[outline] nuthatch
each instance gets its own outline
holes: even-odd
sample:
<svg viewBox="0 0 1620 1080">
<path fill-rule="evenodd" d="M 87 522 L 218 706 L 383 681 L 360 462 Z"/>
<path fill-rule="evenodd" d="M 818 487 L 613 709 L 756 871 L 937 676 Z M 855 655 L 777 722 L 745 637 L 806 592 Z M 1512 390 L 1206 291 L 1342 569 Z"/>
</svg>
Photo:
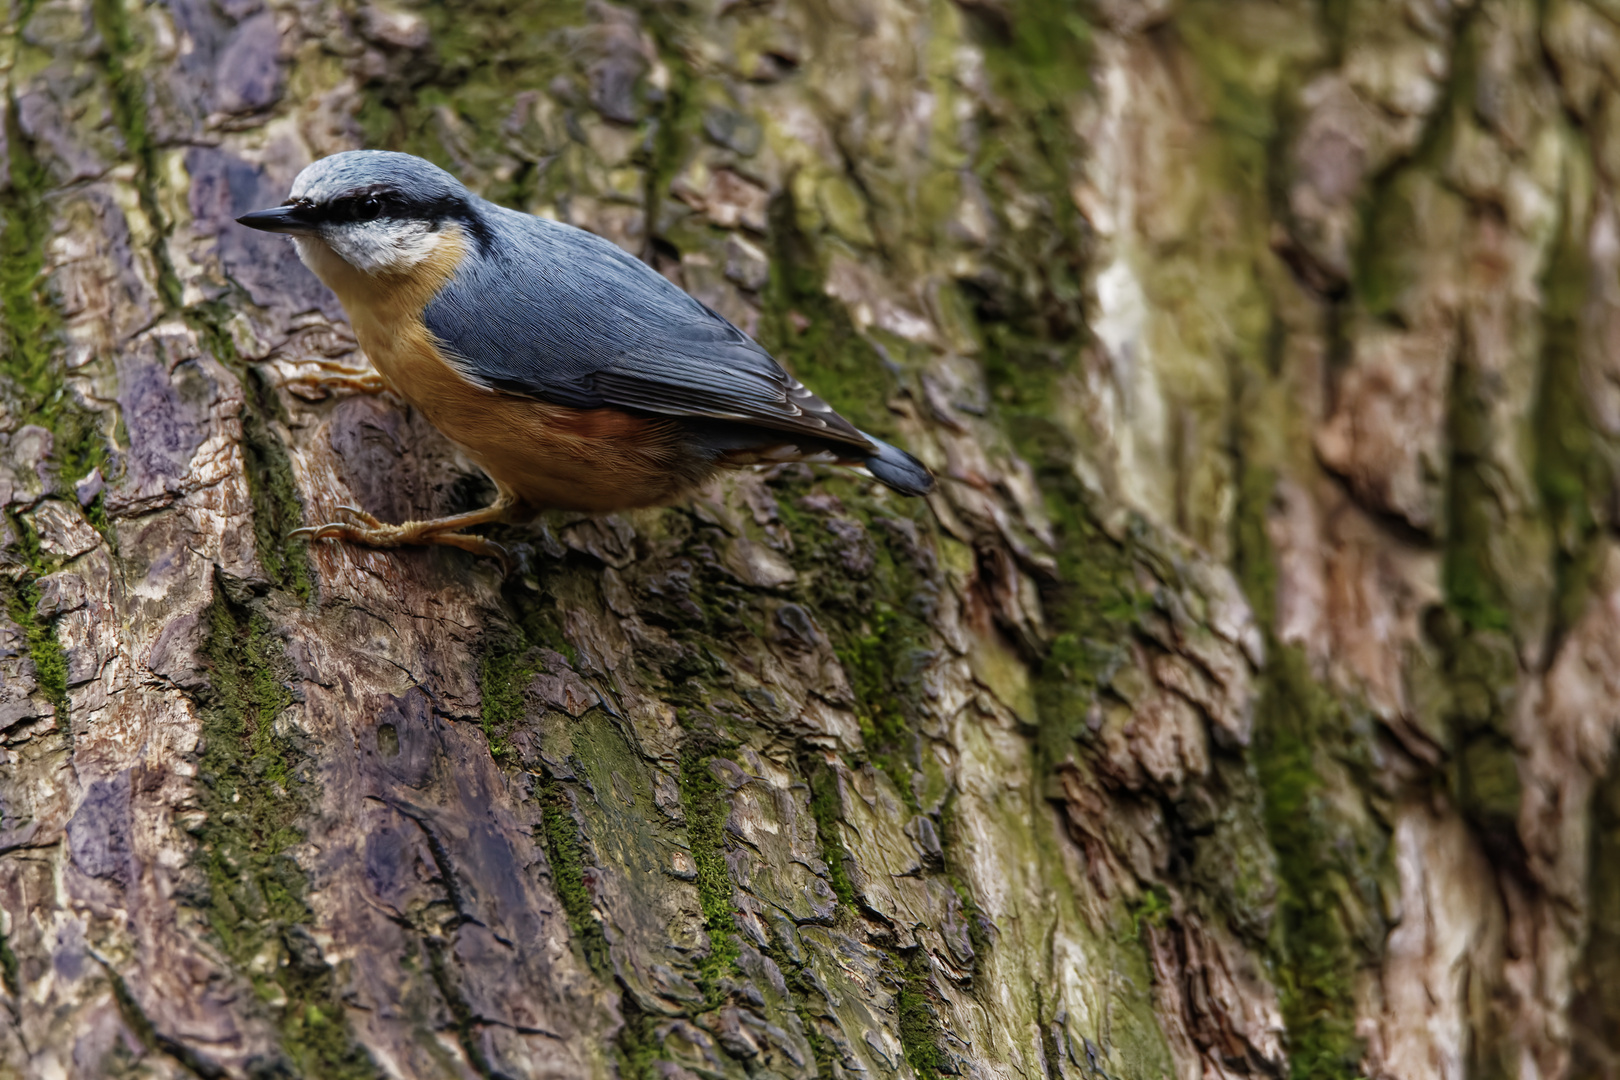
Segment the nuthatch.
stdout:
<svg viewBox="0 0 1620 1080">
<path fill-rule="evenodd" d="M 484 510 L 392 526 L 348 506 L 364 526 L 330 523 L 298 532 L 377 546 L 445 544 L 500 558 L 501 548 L 462 529 L 554 508 L 601 512 L 671 503 L 703 483 L 717 468 L 797 460 L 855 466 L 902 494 L 925 495 L 934 484 L 930 472 L 911 455 L 861 432 L 790 375 L 742 330 L 612 243 L 580 229 L 507 209 L 473 195 L 451 175 L 414 155 L 354 150 L 320 159 L 298 174 L 286 204 L 239 217 L 242 225 L 293 236 L 301 260 L 336 293 L 365 352 L 387 384 L 462 448 L 494 480 L 499 496 Z"/>
</svg>

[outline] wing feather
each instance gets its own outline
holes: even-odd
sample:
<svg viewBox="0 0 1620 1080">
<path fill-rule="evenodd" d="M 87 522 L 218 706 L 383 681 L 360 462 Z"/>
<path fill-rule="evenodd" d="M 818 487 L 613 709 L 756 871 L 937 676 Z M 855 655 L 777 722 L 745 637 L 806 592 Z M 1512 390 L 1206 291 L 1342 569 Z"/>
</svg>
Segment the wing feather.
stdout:
<svg viewBox="0 0 1620 1080">
<path fill-rule="evenodd" d="M 578 229 L 485 204 L 481 210 L 495 219 L 497 240 L 483 255 L 466 257 L 455 278 L 427 305 L 422 317 L 449 357 L 469 379 L 486 386 L 579 408 L 617 407 L 660 415 L 725 420 L 817 437 L 871 452 L 870 440 L 792 376 L 740 329 L 610 242 Z"/>
</svg>

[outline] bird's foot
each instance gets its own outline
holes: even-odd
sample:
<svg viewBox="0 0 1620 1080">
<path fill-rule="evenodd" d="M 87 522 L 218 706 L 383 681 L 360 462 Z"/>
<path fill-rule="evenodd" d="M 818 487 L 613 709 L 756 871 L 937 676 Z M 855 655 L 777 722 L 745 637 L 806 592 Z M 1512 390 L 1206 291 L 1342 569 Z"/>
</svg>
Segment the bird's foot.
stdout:
<svg viewBox="0 0 1620 1080">
<path fill-rule="evenodd" d="M 501 564 L 504 573 L 509 575 L 513 567 L 511 556 L 503 546 L 484 538 L 458 531 L 463 527 L 495 519 L 491 516 L 476 514 L 422 521 L 409 521 L 396 525 L 385 524 L 368 512 L 354 506 L 341 506 L 337 508 L 359 519 L 359 525 L 342 522 L 330 522 L 316 526 L 307 526 L 292 531 L 288 538 L 301 537 L 311 540 L 333 539 L 378 548 L 439 545 L 456 547 L 480 556 L 492 557 Z"/>
<path fill-rule="evenodd" d="M 296 395 L 312 401 L 321 400 L 337 392 L 376 394 L 389 389 L 381 375 L 369 367 L 353 367 L 326 360 L 315 360 L 302 363 L 298 372 L 283 379 L 281 385 Z"/>
</svg>

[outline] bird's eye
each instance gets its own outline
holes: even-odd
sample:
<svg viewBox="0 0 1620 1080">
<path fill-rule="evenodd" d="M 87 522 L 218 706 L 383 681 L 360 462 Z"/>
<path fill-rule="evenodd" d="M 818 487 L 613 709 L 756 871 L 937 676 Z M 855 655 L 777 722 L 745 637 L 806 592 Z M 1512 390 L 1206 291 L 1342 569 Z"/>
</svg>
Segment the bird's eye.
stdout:
<svg viewBox="0 0 1620 1080">
<path fill-rule="evenodd" d="M 362 221 L 371 221 L 379 217 L 383 209 L 382 202 L 377 196 L 367 196 L 358 200 L 355 210 L 356 219 Z"/>
</svg>

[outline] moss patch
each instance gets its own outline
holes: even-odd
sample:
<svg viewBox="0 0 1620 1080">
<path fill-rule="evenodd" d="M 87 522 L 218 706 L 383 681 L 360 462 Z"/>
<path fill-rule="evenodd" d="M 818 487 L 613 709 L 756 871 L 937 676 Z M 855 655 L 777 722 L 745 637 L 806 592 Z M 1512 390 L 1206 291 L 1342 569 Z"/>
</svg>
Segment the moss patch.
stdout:
<svg viewBox="0 0 1620 1080">
<path fill-rule="evenodd" d="M 681 761 L 680 792 L 692 857 L 695 864 L 700 904 L 710 942 L 710 952 L 697 963 L 699 978 L 710 1008 L 721 1003 L 724 994 L 720 982 L 734 971 L 740 953 L 736 937 L 734 889 L 727 864 L 724 828 L 730 809 L 729 794 L 712 773 L 709 766 L 718 747 L 705 748 L 695 739 L 696 744 L 683 751 Z"/>
<path fill-rule="evenodd" d="M 813 238 L 802 232 L 792 194 L 784 189 L 769 206 L 770 278 L 763 292 L 759 342 L 783 364 L 858 427 L 881 437 L 891 436 L 895 426 L 885 404 L 899 386 L 891 361 L 857 330 L 844 304 L 825 292 L 825 268 Z"/>
<path fill-rule="evenodd" d="M 102 44 L 102 58 L 110 87 L 110 105 L 115 125 L 123 137 L 125 156 L 137 165 L 137 191 L 140 206 L 155 233 L 149 249 L 157 275 L 157 284 L 163 303 L 171 310 L 181 307 L 182 287 L 169 258 L 167 247 L 167 225 L 156 196 L 157 159 L 147 120 L 146 84 L 141 72 L 148 59 L 142 55 L 123 0 L 92 0 L 91 14 Z"/>
<path fill-rule="evenodd" d="M 1238 372 L 1242 401 L 1234 416 L 1234 451 L 1239 463 L 1239 503 L 1233 529 L 1236 573 L 1266 634 L 1266 663 L 1260 677 L 1252 746 L 1253 778 L 1234 777 L 1228 786 L 1241 791 L 1257 782 L 1263 806 L 1264 835 L 1276 857 L 1277 896 L 1265 948 L 1272 958 L 1285 1023 L 1291 1074 L 1296 1080 L 1362 1077 L 1363 1042 L 1355 1035 L 1355 980 L 1359 971 L 1376 963 L 1384 937 L 1382 896 L 1393 870 L 1388 827 L 1372 810 L 1366 787 L 1375 774 L 1373 721 L 1317 684 L 1302 649 L 1279 642 L 1273 634 L 1277 579 L 1276 557 L 1265 529 L 1277 482 L 1277 469 L 1262 457 L 1265 441 L 1254 427 L 1264 415 L 1249 407 L 1265 378 L 1277 375 L 1258 358 Z M 1244 924 L 1254 933 L 1266 934 L 1265 921 L 1250 919 Z M 1237 899 L 1264 891 L 1247 885 L 1235 891 Z"/>
<path fill-rule="evenodd" d="M 548 779 L 542 783 L 539 794 L 542 809 L 544 841 L 551 867 L 553 886 L 567 913 L 572 935 L 588 965 L 598 977 L 606 982 L 615 981 L 604 931 L 594 915 L 592 899 L 586 885 L 584 851 L 579 825 L 575 818 L 571 802 L 557 781 Z"/>
<path fill-rule="evenodd" d="M 0 976 L 7 992 L 15 996 L 22 992 L 22 984 L 20 980 L 20 964 L 7 935 L 0 933 Z"/>
<path fill-rule="evenodd" d="M 1514 701 L 1519 689 L 1521 636 L 1526 632 L 1510 599 L 1508 576 L 1520 571 L 1503 565 L 1501 547 L 1508 532 L 1538 527 L 1526 518 L 1509 516 L 1497 494 L 1498 470 L 1493 453 L 1494 430 L 1486 376 L 1467 362 L 1458 362 L 1454 376 L 1448 424 L 1452 450 L 1443 569 L 1444 607 L 1429 614 L 1425 628 L 1441 655 L 1446 697 L 1441 707 L 1453 753 L 1449 762 L 1450 784 L 1459 805 L 1495 853 L 1512 863 L 1522 861 L 1517 819 L 1521 794 L 1511 732 Z M 1564 471 L 1551 454 L 1547 470 Z"/>
<path fill-rule="evenodd" d="M 0 310 L 4 316 L 5 372 L 18 390 L 39 406 L 61 391 L 61 372 L 55 358 L 60 319 L 54 300 L 48 295 L 44 269 L 44 250 L 50 227 L 50 211 L 44 199 L 50 182 L 44 165 L 33 156 L 32 147 L 19 122 L 14 101 L 5 113 L 10 188 L 0 207 Z"/>
<path fill-rule="evenodd" d="M 830 883 L 841 904 L 852 909 L 855 904 L 854 889 L 844 862 L 850 857 L 842 841 L 841 821 L 842 811 L 837 774 L 823 762 L 817 761 L 807 755 L 802 764 L 811 792 L 809 808 L 815 820 L 823 858 L 828 867 Z"/>
<path fill-rule="evenodd" d="M 65 385 L 66 368 L 61 356 L 61 318 L 45 272 L 45 246 L 49 236 L 52 213 L 46 197 L 51 185 L 45 165 L 34 156 L 33 145 L 21 128 L 15 103 L 5 113 L 10 189 L 0 203 L 0 351 L 0 388 L 19 422 L 39 424 L 53 433 L 52 458 L 58 488 L 69 493 L 76 482 L 107 461 L 108 448 L 99 415 L 81 404 Z"/>
<path fill-rule="evenodd" d="M 1603 549 L 1604 526 L 1609 523 L 1609 494 L 1614 488 L 1614 454 L 1594 428 L 1581 375 L 1581 317 L 1587 306 L 1593 271 L 1586 254 L 1585 231 L 1589 208 L 1576 201 L 1590 199 L 1589 175 L 1582 184 L 1568 184 L 1557 241 L 1541 284 L 1543 303 L 1541 378 L 1534 413 L 1535 477 L 1554 542 L 1555 595 L 1549 656 L 1589 602 Z"/>
<path fill-rule="evenodd" d="M 23 557 L 23 575 L 4 590 L 9 615 L 24 633 L 30 658 L 34 663 L 39 689 L 56 710 L 57 727 L 65 735 L 70 735 L 66 656 L 55 633 L 53 619 L 42 618 L 37 610 L 41 600 L 37 579 L 55 568 L 41 552 L 37 536 L 25 519 L 19 515 L 11 519 L 20 541 L 18 553 Z"/>
<path fill-rule="evenodd" d="M 225 955 L 249 978 L 281 1036 L 281 1050 L 297 1073 L 334 1078 L 378 1077 L 382 1073 L 349 1031 L 330 969 L 306 927 L 312 916 L 303 898 L 308 884 L 291 851 L 304 838 L 297 822 L 310 812 L 313 797 L 309 758 L 292 739 L 276 732 L 276 718 L 293 701 L 287 685 L 291 670 L 268 618 L 252 601 L 232 601 L 223 582 L 205 616 L 208 634 L 204 650 L 210 686 L 198 697 L 202 721 L 202 747 L 197 776 L 197 801 L 205 816 L 198 830 L 199 854 L 208 884 L 204 911 Z"/>
<path fill-rule="evenodd" d="M 1002 206 L 1014 192 L 1037 191 L 1048 198 L 1037 234 L 1012 237 L 1009 248 L 1031 243 L 1043 246 L 1042 258 L 1028 263 L 1017 277 L 1045 277 L 1055 288 L 1048 291 L 1067 300 L 1079 298 L 1080 266 L 1064 257 L 1076 234 L 1077 213 L 1066 191 L 1071 163 L 1081 160 L 1082 151 L 1070 122 L 1069 107 L 1090 84 L 1093 30 L 1082 12 L 1064 0 L 1018 0 L 998 7 L 974 5 L 963 8 L 973 38 L 981 45 L 998 100 L 986 122 L 985 136 L 973 168 Z"/>
<path fill-rule="evenodd" d="M 1571 1076 L 1607 1076 L 1620 1069 L 1620 763 L 1616 763 L 1595 791 L 1591 805 L 1592 821 L 1588 867 L 1589 938 L 1574 979 L 1574 998 L 1570 1012 L 1573 1030 L 1573 1062 Z"/>
<path fill-rule="evenodd" d="M 868 757 L 889 775 L 907 806 L 918 808 L 912 775 L 922 766 L 919 701 L 921 675 L 935 655 L 936 641 L 929 624 L 940 588 L 926 523 L 918 519 L 927 513 L 927 505 L 872 496 L 869 486 L 842 476 L 812 479 L 807 472 L 782 474 L 773 481 L 781 518 L 794 537 L 793 564 L 799 575 L 795 598 L 815 611 L 848 677 Z"/>
<path fill-rule="evenodd" d="M 506 741 L 525 715 L 523 690 L 538 670 L 538 657 L 522 640 L 503 639 L 487 643 L 480 658 L 481 726 L 488 742 L 491 754 L 499 763 L 507 754 Z"/>
<path fill-rule="evenodd" d="M 1296 1080 L 1361 1076 L 1362 1041 L 1355 1035 L 1354 976 L 1372 957 L 1346 921 L 1342 893 L 1375 873 L 1369 861 L 1388 857 L 1334 819 L 1318 758 L 1352 726 L 1336 701 L 1312 681 L 1300 650 L 1273 643 L 1256 718 L 1255 760 L 1265 796 L 1265 822 L 1277 856 L 1282 887 L 1278 913 L 1278 986 L 1287 1032 L 1292 1075 Z"/>
<path fill-rule="evenodd" d="M 948 1059 L 941 1045 L 942 1031 L 933 1001 L 933 993 L 929 983 L 926 958 L 919 951 L 905 964 L 902 980 L 896 998 L 897 1024 L 898 1033 L 907 1061 L 921 1080 L 937 1080 Z"/>
</svg>

